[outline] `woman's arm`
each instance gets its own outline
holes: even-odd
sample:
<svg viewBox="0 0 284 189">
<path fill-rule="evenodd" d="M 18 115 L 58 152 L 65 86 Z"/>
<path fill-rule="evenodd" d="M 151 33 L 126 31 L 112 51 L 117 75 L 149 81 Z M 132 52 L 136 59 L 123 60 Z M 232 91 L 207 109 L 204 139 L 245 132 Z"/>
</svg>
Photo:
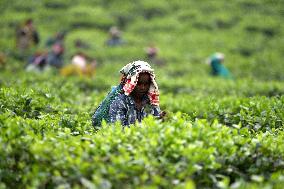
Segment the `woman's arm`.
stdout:
<svg viewBox="0 0 284 189">
<path fill-rule="evenodd" d="M 152 110 L 151 114 L 156 117 L 160 119 L 165 118 L 163 117 L 167 114 L 166 113 L 165 111 L 161 111 L 159 106 L 152 106 Z"/>
</svg>

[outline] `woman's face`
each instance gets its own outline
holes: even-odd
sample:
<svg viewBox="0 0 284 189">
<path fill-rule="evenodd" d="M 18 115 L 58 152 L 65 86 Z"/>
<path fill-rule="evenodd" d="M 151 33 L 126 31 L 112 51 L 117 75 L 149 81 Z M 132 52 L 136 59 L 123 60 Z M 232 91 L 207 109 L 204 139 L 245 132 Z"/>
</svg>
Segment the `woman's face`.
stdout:
<svg viewBox="0 0 284 189">
<path fill-rule="evenodd" d="M 149 90 L 151 82 L 151 78 L 149 73 L 140 73 L 139 76 L 138 81 L 133 91 L 134 93 L 139 95 L 140 96 L 147 94 Z"/>
</svg>

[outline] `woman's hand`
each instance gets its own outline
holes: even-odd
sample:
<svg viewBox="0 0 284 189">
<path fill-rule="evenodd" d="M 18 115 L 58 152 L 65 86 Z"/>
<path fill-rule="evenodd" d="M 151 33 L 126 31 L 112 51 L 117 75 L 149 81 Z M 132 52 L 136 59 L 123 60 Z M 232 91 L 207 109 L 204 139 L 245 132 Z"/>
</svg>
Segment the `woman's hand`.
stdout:
<svg viewBox="0 0 284 189">
<path fill-rule="evenodd" d="M 164 118 L 166 115 L 167 114 L 166 111 L 161 111 L 159 115 L 159 119 L 164 119 Z"/>
</svg>

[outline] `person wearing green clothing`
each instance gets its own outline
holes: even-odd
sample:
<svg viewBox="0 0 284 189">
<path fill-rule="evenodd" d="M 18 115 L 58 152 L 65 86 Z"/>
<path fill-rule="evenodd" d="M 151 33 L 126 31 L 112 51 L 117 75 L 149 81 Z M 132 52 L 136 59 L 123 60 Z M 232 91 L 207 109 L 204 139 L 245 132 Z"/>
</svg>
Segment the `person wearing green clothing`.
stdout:
<svg viewBox="0 0 284 189">
<path fill-rule="evenodd" d="M 224 60 L 224 56 L 225 57 L 223 53 L 214 53 L 207 61 L 207 62 L 211 67 L 211 74 L 214 76 L 219 76 L 226 79 L 233 79 L 233 77 L 229 70 L 223 65 Z"/>
</svg>

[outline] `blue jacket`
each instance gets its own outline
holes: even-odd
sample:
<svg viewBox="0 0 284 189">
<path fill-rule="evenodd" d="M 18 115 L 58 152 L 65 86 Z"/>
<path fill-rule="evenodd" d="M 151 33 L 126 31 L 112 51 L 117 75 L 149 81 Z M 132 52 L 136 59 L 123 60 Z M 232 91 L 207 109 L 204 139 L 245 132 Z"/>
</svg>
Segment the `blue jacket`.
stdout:
<svg viewBox="0 0 284 189">
<path fill-rule="evenodd" d="M 142 107 L 140 111 L 136 108 L 134 99 L 130 96 L 128 96 L 124 94 L 119 94 L 110 105 L 109 113 L 110 117 L 110 122 L 112 122 L 121 121 L 122 125 L 127 125 L 134 124 L 136 120 L 139 122 L 141 122 L 143 118 L 147 116 L 148 115 L 159 116 L 160 110 L 159 106 L 154 106 L 150 104 L 149 98 L 145 95 L 142 100 Z"/>
</svg>

